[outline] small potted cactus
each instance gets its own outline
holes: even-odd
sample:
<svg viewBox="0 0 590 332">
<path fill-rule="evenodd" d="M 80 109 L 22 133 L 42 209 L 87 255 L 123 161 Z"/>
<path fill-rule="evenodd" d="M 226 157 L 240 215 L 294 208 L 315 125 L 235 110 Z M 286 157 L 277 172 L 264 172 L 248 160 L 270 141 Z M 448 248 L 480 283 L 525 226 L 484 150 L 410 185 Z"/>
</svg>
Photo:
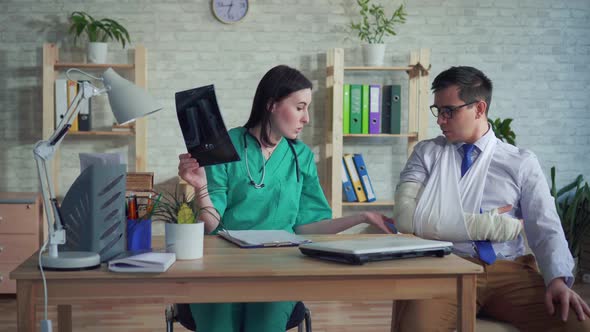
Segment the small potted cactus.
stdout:
<svg viewBox="0 0 590 332">
<path fill-rule="evenodd" d="M 203 255 L 204 222 L 199 220 L 199 216 L 204 213 L 211 213 L 212 207 L 200 207 L 195 204 L 195 195 L 187 195 L 179 191 L 178 185 L 174 193 L 164 192 L 160 202 L 155 209 L 154 214 L 158 219 L 165 222 L 165 238 L 167 251 L 176 253 L 176 258 L 180 260 L 200 259 Z M 196 192 L 196 195 L 206 194 L 204 187 Z"/>
</svg>

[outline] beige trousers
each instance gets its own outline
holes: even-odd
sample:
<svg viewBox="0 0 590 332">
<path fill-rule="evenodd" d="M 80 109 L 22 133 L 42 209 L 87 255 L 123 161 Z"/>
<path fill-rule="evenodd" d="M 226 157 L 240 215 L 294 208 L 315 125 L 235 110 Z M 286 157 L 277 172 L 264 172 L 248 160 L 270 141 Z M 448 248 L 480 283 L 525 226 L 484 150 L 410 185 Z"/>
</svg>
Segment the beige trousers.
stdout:
<svg viewBox="0 0 590 332">
<path fill-rule="evenodd" d="M 544 302 L 545 292 L 545 285 L 537 267 L 536 261 L 533 255 L 526 255 L 514 261 L 498 260 L 492 265 L 488 265 L 475 258 L 467 259 L 484 267 L 484 273 L 477 275 L 477 294 L 476 307 L 478 314 L 512 324 L 521 331 L 590 331 L 590 317 L 583 321 L 578 321 L 577 316 L 570 307 L 567 323 L 562 321 L 559 314 L 559 304 L 555 305 L 557 315 L 549 316 Z M 452 331 L 456 330 L 457 308 L 456 298 L 450 299 L 422 300 L 398 302 L 396 306 L 396 331 L 412 332 L 419 331 Z"/>
</svg>

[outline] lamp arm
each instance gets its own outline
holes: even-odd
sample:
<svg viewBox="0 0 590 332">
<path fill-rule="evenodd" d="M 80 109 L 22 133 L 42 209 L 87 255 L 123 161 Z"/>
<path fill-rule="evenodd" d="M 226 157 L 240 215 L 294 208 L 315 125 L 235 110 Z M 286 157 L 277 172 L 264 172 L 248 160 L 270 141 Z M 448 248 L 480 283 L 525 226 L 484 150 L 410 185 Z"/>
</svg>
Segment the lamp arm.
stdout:
<svg viewBox="0 0 590 332">
<path fill-rule="evenodd" d="M 65 243 L 65 234 L 57 200 L 47 166 L 47 162 L 53 158 L 59 145 L 65 136 L 79 112 L 79 106 L 81 102 L 90 98 L 101 94 L 107 91 L 107 89 L 98 89 L 88 82 L 84 81 L 79 86 L 81 90 L 76 96 L 67 110 L 64 117 L 52 135 L 46 140 L 42 140 L 36 143 L 33 151 L 39 177 L 41 184 L 41 191 L 48 225 L 49 251 L 49 255 L 53 257 L 57 257 L 57 245 Z"/>
</svg>

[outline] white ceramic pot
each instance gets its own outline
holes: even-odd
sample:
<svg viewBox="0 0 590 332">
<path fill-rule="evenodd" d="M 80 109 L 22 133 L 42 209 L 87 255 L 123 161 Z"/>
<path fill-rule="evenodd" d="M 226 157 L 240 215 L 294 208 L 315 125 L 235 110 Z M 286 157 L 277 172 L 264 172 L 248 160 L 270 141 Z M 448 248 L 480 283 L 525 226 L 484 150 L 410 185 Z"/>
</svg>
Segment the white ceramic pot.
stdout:
<svg viewBox="0 0 590 332">
<path fill-rule="evenodd" d="M 100 42 L 90 42 L 87 47 L 87 56 L 88 62 L 92 63 L 103 64 L 107 62 L 108 44 Z"/>
<path fill-rule="evenodd" d="M 365 66 L 382 66 L 384 61 L 385 48 L 385 44 L 362 44 L 363 57 Z"/>
<path fill-rule="evenodd" d="M 203 254 L 204 226 L 204 221 L 192 224 L 179 224 L 165 223 L 165 232 L 166 252 L 175 252 L 177 260 L 189 260 L 201 258 Z"/>
</svg>

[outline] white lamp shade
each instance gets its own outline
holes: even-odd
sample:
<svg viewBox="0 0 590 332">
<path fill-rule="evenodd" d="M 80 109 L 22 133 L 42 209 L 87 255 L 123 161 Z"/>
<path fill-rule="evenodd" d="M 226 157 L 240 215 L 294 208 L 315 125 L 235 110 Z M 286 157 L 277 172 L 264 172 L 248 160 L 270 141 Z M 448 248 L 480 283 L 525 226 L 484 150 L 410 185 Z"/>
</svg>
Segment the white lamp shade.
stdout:
<svg viewBox="0 0 590 332">
<path fill-rule="evenodd" d="M 135 120 L 136 119 L 158 111 L 162 109 L 153 97 L 147 93 L 144 89 L 125 79 L 120 76 L 111 68 L 108 68 L 103 74 L 103 81 L 105 86 L 108 90 L 107 92 L 110 105 L 116 120 L 119 124 L 124 124 Z"/>
</svg>

